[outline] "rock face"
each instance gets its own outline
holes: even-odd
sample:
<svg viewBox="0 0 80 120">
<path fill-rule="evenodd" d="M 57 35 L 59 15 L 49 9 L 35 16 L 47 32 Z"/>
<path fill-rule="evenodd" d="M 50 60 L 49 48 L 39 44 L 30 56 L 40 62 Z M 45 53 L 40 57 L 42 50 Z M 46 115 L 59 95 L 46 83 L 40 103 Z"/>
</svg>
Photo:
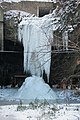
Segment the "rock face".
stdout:
<svg viewBox="0 0 80 120">
<path fill-rule="evenodd" d="M 18 28 L 18 24 L 14 24 L 15 22 L 15 18 L 10 18 L 12 19 L 4 20 L 4 34 L 5 34 L 4 38 L 5 40 L 9 40 L 15 42 L 16 42 L 18 38 L 16 37 L 18 37 L 17 34 L 18 30 L 17 32 Z"/>
<path fill-rule="evenodd" d="M 50 77 L 50 84 L 53 84 L 60 83 L 60 81 L 66 77 L 66 79 L 71 75 L 75 74 L 79 74 L 80 66 L 80 64 L 77 63 L 78 58 L 80 58 L 80 53 L 78 52 L 73 51 L 73 52 L 62 53 L 52 54 L 51 64 L 51 68 L 50 72 L 51 70 Z"/>
<path fill-rule="evenodd" d="M 56 32 L 55 30 L 55 34 L 54 38 L 58 40 L 59 39 L 60 39 L 59 41 L 59 45 L 62 45 L 63 44 L 61 40 L 61 35 L 64 30 L 67 30 L 68 32 L 68 47 L 69 51 L 65 51 L 62 53 L 52 53 L 51 66 L 50 80 L 50 84 L 54 84 L 60 82 L 63 78 L 64 80 L 64 77 L 68 78 L 70 75 L 77 74 L 79 75 L 80 65 L 80 52 L 79 54 L 80 48 L 80 3 L 79 3 L 75 1 L 73 3 L 73 0 L 68 1 L 64 0 L 66 1 L 62 1 L 62 4 L 61 2 L 58 8 L 57 15 L 60 16 L 61 16 L 60 22 L 61 26 Z M 54 48 L 53 46 L 52 50 L 52 52 Z M 73 51 L 73 52 L 70 51 L 74 50 Z M 63 12 L 60 12 L 61 11 Z M 55 37 L 56 36 L 58 37 Z"/>
<path fill-rule="evenodd" d="M 15 14 L 13 14 L 14 16 L 15 17 L 11 16 L 10 12 L 9 14 L 7 13 L 8 14 L 4 14 L 4 52 L 1 51 L 0 54 L 0 85 L 3 86 L 12 84 L 12 78 L 15 74 L 19 74 L 21 73 L 22 75 L 23 71 L 23 45 L 19 42 L 18 41 L 18 35 L 17 37 L 18 31 L 18 14 L 16 17 Z"/>
<path fill-rule="evenodd" d="M 4 52 L 0 52 L 0 86 L 4 86 L 9 85 L 12 83 L 12 77 L 16 74 L 20 74 L 18 73 L 23 72 L 23 68 L 22 70 L 23 66 L 23 61 L 22 57 L 23 59 L 23 54 L 21 53 L 11 52 L 8 51 Z"/>
<path fill-rule="evenodd" d="M 4 49 L 7 50 L 6 48 L 6 44 L 10 42 L 12 44 L 13 44 L 13 49 L 12 47 L 11 45 L 10 50 L 13 50 L 14 46 L 15 46 L 16 42 L 18 42 L 18 15 L 16 14 L 15 16 L 14 12 L 5 12 L 4 15 Z"/>
<path fill-rule="evenodd" d="M 80 3 L 75 2 L 75 1 L 70 0 L 70 5 L 69 2 L 69 0 L 64 1 L 64 2 L 61 0 L 63 4 L 59 3 L 56 15 L 62 18 L 60 21 L 61 26 L 62 27 L 58 29 L 57 32 L 59 35 L 58 37 L 61 37 L 62 32 L 64 31 L 64 26 L 66 26 L 65 28 L 67 29 L 71 29 L 68 31 L 69 43 L 69 48 L 74 50 L 72 53 L 71 51 L 64 53 L 53 53 L 51 59 L 51 67 L 50 80 L 50 84 L 53 84 L 57 82 L 57 81 L 61 81 L 64 77 L 67 77 L 73 74 L 79 74 L 80 67 L 80 63 L 79 61 L 80 57 L 80 53 L 76 51 L 80 50 Z M 22 46 L 18 41 L 17 31 L 18 23 L 19 22 L 18 19 L 19 16 L 13 17 L 10 19 L 4 20 L 4 38 L 5 40 L 4 45 L 4 49 L 6 50 L 10 50 L 14 51 L 18 50 L 19 51 L 23 51 L 23 47 Z M 2 3 L 3 7 L 7 10 L 13 9 L 23 9 L 25 11 L 27 11 L 26 4 L 29 2 L 13 3 L 8 3 L 4 2 L 6 3 Z M 67 5 L 69 4 L 70 11 L 69 12 L 69 8 L 67 12 Z M 32 6 L 40 4 L 38 3 L 36 3 Z M 60 13 L 61 9 L 63 11 L 65 11 Z M 10 6 L 10 8 L 8 9 L 9 8 L 5 6 Z M 36 15 L 37 14 L 35 10 L 34 9 Z M 52 7 L 51 3 L 50 6 L 51 7 Z M 2 59 L 1 61 L 0 63 L 2 63 Z M 1 65 L 1 69 L 3 69 L 2 67 Z M 16 21 L 15 22 L 15 17 L 16 19 Z M 31 5 L 33 3 L 32 1 Z M 32 11 L 32 9 L 29 10 Z M 64 25 L 62 24 L 63 22 L 64 24 Z M 7 61 L 6 64 L 7 66 Z M 76 5 L 74 4 L 76 3 Z M 11 17 L 10 15 L 9 17 Z M 22 8 L 21 7 L 22 5 Z M 26 10 L 25 9 L 26 7 Z"/>
<path fill-rule="evenodd" d="M 2 2 L 1 5 L 3 6 L 4 10 L 4 11 L 15 10 L 21 10 L 29 13 L 34 14 L 37 16 L 39 16 L 39 15 L 42 11 L 45 12 L 43 11 L 47 12 L 48 10 L 48 14 L 49 13 L 51 9 L 56 7 L 56 3 L 48 2 L 43 2 L 39 1 L 41 2 L 37 1 L 23 1 L 19 2 Z"/>
<path fill-rule="evenodd" d="M 18 24 L 19 24 L 21 20 L 26 18 L 27 20 L 27 17 L 31 16 L 31 14 L 23 11 L 17 10 L 9 10 L 11 11 L 4 12 L 4 49 L 7 50 L 11 50 L 15 51 L 15 48 L 18 52 L 19 50 L 22 51 L 17 47 L 16 49 L 16 46 L 20 46 L 20 44 L 18 40 Z M 10 42 L 10 46 L 7 47 L 7 44 L 8 46 Z"/>
<path fill-rule="evenodd" d="M 3 50 L 3 10 L 1 6 L 0 7 L 0 50 Z"/>
</svg>

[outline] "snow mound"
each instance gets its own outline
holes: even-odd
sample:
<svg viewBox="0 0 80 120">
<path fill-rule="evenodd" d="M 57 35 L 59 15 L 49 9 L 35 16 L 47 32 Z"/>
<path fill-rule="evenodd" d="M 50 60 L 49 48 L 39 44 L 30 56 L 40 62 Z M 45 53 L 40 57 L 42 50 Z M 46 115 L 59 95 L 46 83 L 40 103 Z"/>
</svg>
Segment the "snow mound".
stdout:
<svg viewBox="0 0 80 120">
<path fill-rule="evenodd" d="M 18 91 L 17 96 L 17 98 L 24 100 L 26 99 L 27 101 L 32 102 L 30 101 L 35 101 L 36 99 L 39 100 L 43 100 L 44 101 L 45 100 L 50 101 L 48 100 L 55 101 L 56 101 L 57 97 L 54 91 L 50 88 L 48 84 L 47 85 L 41 77 L 33 76 L 31 77 L 29 77 L 25 79 L 25 81 L 21 87 Z"/>
</svg>

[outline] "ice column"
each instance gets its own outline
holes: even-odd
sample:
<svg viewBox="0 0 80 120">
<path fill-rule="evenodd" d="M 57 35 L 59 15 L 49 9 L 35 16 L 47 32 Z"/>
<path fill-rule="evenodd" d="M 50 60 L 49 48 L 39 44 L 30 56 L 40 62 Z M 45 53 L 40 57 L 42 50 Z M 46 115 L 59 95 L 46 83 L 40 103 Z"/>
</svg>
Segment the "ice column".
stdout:
<svg viewBox="0 0 80 120">
<path fill-rule="evenodd" d="M 34 18 L 24 21 L 22 21 L 19 25 L 19 40 L 23 42 L 24 50 L 24 69 L 27 73 L 28 69 L 30 71 L 32 75 L 41 76 L 43 74 L 43 70 L 45 70 L 46 75 L 47 73 L 48 83 L 49 81 L 50 66 L 51 60 L 51 47 L 50 40 L 53 35 L 52 28 L 52 26 L 50 26 L 51 20 L 51 19 L 47 18 L 49 19 L 44 18 L 40 19 L 42 18 Z"/>
<path fill-rule="evenodd" d="M 63 48 L 64 50 L 68 50 L 68 31 L 64 31 L 62 34 L 63 42 Z"/>
</svg>

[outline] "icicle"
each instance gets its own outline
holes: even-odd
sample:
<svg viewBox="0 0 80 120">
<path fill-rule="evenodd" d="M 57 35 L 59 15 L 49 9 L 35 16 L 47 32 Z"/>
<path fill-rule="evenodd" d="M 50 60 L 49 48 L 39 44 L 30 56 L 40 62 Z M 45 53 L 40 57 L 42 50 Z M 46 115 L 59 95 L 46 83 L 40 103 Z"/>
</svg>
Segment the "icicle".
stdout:
<svg viewBox="0 0 80 120">
<path fill-rule="evenodd" d="M 64 31 L 62 34 L 63 42 L 63 48 L 64 50 L 68 50 L 68 31 Z"/>
</svg>

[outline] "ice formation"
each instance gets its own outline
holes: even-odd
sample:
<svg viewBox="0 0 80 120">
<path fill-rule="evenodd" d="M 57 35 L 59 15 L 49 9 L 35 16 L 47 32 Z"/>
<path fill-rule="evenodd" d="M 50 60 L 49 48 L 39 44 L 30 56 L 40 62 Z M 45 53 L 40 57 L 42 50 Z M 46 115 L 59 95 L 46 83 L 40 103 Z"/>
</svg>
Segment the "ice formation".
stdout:
<svg viewBox="0 0 80 120">
<path fill-rule="evenodd" d="M 19 25 L 19 40 L 23 43 L 24 49 L 24 70 L 26 71 L 30 71 L 32 75 L 41 76 L 43 75 L 43 70 L 45 70 L 45 72 L 47 75 L 48 81 L 49 79 L 50 68 L 51 56 L 51 46 L 53 39 L 53 30 L 57 29 L 56 24 L 59 19 L 57 16 L 56 21 L 54 17 L 53 19 L 53 14 L 48 14 L 50 15 L 47 15 L 41 18 L 35 17 L 31 17 L 26 20 L 23 20 Z"/>
<path fill-rule="evenodd" d="M 62 35 L 63 39 L 63 45 L 65 50 L 68 50 L 68 31 L 64 31 Z"/>
<path fill-rule="evenodd" d="M 33 76 L 31 77 L 27 77 L 25 80 L 25 81 L 21 87 L 18 91 L 17 95 L 16 95 L 18 99 L 25 100 L 27 100 L 27 102 L 35 101 L 36 99 L 39 100 L 45 100 L 49 101 L 47 100 L 56 101 L 57 97 L 54 91 L 50 88 L 48 84 L 47 85 L 41 77 Z"/>
<path fill-rule="evenodd" d="M 51 52 L 51 46 L 53 45 L 54 41 L 53 34 L 56 29 L 61 32 L 62 36 L 61 36 L 63 48 L 64 52 L 66 50 L 67 52 L 68 48 L 69 36 L 69 32 L 73 31 L 73 29 L 72 25 L 66 25 L 65 22 L 67 20 L 63 18 L 66 17 L 67 12 L 66 14 L 65 12 L 67 8 L 68 7 L 69 12 L 70 12 L 69 7 L 70 6 L 68 6 L 66 6 L 64 11 L 64 7 L 62 8 L 56 7 L 55 11 L 54 9 L 53 12 L 53 13 L 40 18 L 36 17 L 30 17 L 26 19 L 28 20 L 22 20 L 22 21 L 19 25 L 19 40 L 23 43 L 24 49 L 24 70 L 26 71 L 30 71 L 32 75 L 42 76 L 43 74 L 43 70 L 45 70 L 46 75 L 47 73 L 48 83 L 49 81 L 50 68 Z M 60 44 L 60 40 L 57 44 L 59 45 Z M 72 8 L 71 9 L 72 11 Z"/>
</svg>

